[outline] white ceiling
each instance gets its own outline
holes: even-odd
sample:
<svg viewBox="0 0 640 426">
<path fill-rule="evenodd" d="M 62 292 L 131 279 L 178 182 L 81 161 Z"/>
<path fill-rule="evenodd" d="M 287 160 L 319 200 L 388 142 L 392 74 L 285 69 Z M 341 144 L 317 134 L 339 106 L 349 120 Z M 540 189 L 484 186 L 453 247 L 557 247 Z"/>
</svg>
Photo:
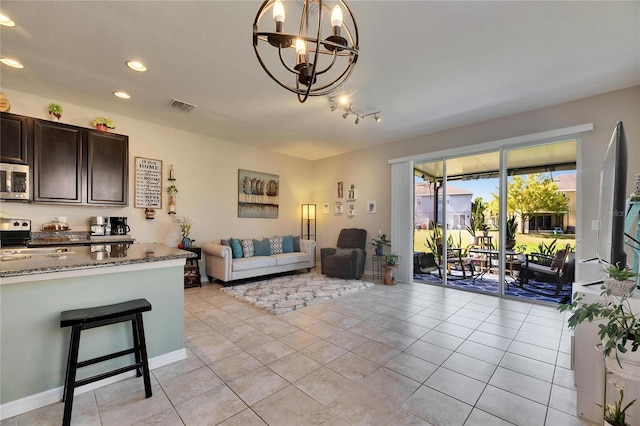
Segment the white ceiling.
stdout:
<svg viewBox="0 0 640 426">
<path fill-rule="evenodd" d="M 0 8 L 18 24 L 15 28 L 1 27 L 1 56 L 16 58 L 25 65 L 23 71 L 1 66 L 1 87 L 36 94 L 62 104 L 69 102 L 135 118 L 313 160 L 493 118 L 586 97 L 640 84 L 640 2 L 458 1 L 349 1 L 360 30 L 360 57 L 352 76 L 343 89 L 352 95 L 355 110 L 362 113 L 383 110 L 381 124 L 369 118 L 355 125 L 352 118 L 344 121 L 338 111 L 331 113 L 327 96 L 312 98 L 300 105 L 295 95 L 277 86 L 260 67 L 252 47 L 252 24 L 261 1 L 1 1 Z M 188 114 L 167 106 L 173 97 L 198 106 Z M 123 63 L 131 58 L 143 61 L 149 70 L 142 74 L 129 71 Z M 127 101 L 115 98 L 111 92 L 124 89 L 133 96 Z"/>
</svg>

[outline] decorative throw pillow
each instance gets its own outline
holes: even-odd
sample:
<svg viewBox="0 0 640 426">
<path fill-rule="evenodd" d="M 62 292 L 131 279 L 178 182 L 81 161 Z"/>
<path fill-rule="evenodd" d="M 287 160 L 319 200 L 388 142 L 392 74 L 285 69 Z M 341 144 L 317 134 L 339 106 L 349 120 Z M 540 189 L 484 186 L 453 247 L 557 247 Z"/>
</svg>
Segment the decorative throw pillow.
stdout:
<svg viewBox="0 0 640 426">
<path fill-rule="evenodd" d="M 242 239 L 241 242 L 242 247 L 243 257 L 248 258 L 254 256 L 254 249 L 253 240 L 251 239 Z"/>
<path fill-rule="evenodd" d="M 220 244 L 224 246 L 228 246 L 231 247 L 230 241 L 227 239 L 221 239 L 220 242 Z"/>
<path fill-rule="evenodd" d="M 254 255 L 257 256 L 269 256 L 271 255 L 271 251 L 269 239 L 265 238 L 262 240 L 253 239 L 254 251 Z"/>
<path fill-rule="evenodd" d="M 270 238 L 269 238 L 271 253 L 272 254 L 280 254 L 283 252 L 282 241 L 282 236 L 274 236 Z"/>
<path fill-rule="evenodd" d="M 291 235 L 287 235 L 282 237 L 282 249 L 283 253 L 290 253 L 294 251 L 293 240 L 293 236 Z"/>
<path fill-rule="evenodd" d="M 358 249 L 350 248 L 336 248 L 334 255 L 339 256 L 351 256 L 353 251 Z"/>
<path fill-rule="evenodd" d="M 565 256 L 565 250 L 559 250 L 556 254 L 551 264 L 551 270 L 556 270 L 562 263 Z"/>
<path fill-rule="evenodd" d="M 300 244 L 300 236 L 297 236 L 293 237 L 293 251 L 295 252 L 299 252 L 301 251 Z"/>
<path fill-rule="evenodd" d="M 240 240 L 236 238 L 230 238 L 230 243 L 232 251 L 232 257 L 235 258 L 241 258 L 243 257 L 242 246 Z"/>
</svg>

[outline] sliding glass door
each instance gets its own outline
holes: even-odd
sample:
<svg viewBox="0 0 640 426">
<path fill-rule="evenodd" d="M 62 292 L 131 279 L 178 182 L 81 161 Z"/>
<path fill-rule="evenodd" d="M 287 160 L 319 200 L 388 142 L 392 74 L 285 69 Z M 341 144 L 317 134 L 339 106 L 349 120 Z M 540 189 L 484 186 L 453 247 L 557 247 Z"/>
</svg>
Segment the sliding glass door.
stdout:
<svg viewBox="0 0 640 426">
<path fill-rule="evenodd" d="M 564 141 L 444 158 L 414 165 L 414 281 L 441 285 L 477 292 L 558 303 L 571 286 L 564 286 L 572 280 L 571 251 L 575 244 L 576 147 L 577 140 Z M 562 249 L 564 254 L 561 274 L 541 274 L 527 269 L 528 262 L 545 258 L 550 262 Z"/>
</svg>

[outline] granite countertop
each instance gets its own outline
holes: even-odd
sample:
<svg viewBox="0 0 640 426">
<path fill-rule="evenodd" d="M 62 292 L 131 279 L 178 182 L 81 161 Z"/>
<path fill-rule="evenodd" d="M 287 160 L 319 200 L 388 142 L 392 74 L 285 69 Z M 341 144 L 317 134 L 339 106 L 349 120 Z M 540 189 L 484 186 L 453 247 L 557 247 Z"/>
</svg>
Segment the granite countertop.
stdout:
<svg viewBox="0 0 640 426">
<path fill-rule="evenodd" d="M 67 245 L 117 243 L 133 243 L 135 240 L 129 235 L 115 235 L 93 236 L 89 232 L 81 231 L 69 231 L 47 232 L 44 231 L 40 232 L 31 232 L 31 239 L 28 244 L 29 247 L 57 246 L 62 245 Z"/>
<path fill-rule="evenodd" d="M 53 248 L 49 249 L 47 253 L 37 252 L 29 253 L 29 249 L 21 253 L 19 248 L 1 250 L 0 277 L 9 277 L 67 271 L 100 268 L 187 258 L 198 256 L 194 253 L 159 244 L 119 244 L 96 244 L 89 246 L 82 246 L 62 247 L 57 250 Z"/>
</svg>

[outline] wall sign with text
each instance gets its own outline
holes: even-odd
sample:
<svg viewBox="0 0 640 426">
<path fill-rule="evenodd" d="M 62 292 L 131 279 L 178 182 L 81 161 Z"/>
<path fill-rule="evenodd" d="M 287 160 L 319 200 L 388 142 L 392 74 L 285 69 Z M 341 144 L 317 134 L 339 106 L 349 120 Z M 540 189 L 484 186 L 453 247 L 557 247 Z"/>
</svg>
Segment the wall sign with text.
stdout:
<svg viewBox="0 0 640 426">
<path fill-rule="evenodd" d="M 136 180 L 135 193 L 135 208 L 162 208 L 162 161 L 148 158 L 136 157 L 135 160 Z"/>
</svg>

